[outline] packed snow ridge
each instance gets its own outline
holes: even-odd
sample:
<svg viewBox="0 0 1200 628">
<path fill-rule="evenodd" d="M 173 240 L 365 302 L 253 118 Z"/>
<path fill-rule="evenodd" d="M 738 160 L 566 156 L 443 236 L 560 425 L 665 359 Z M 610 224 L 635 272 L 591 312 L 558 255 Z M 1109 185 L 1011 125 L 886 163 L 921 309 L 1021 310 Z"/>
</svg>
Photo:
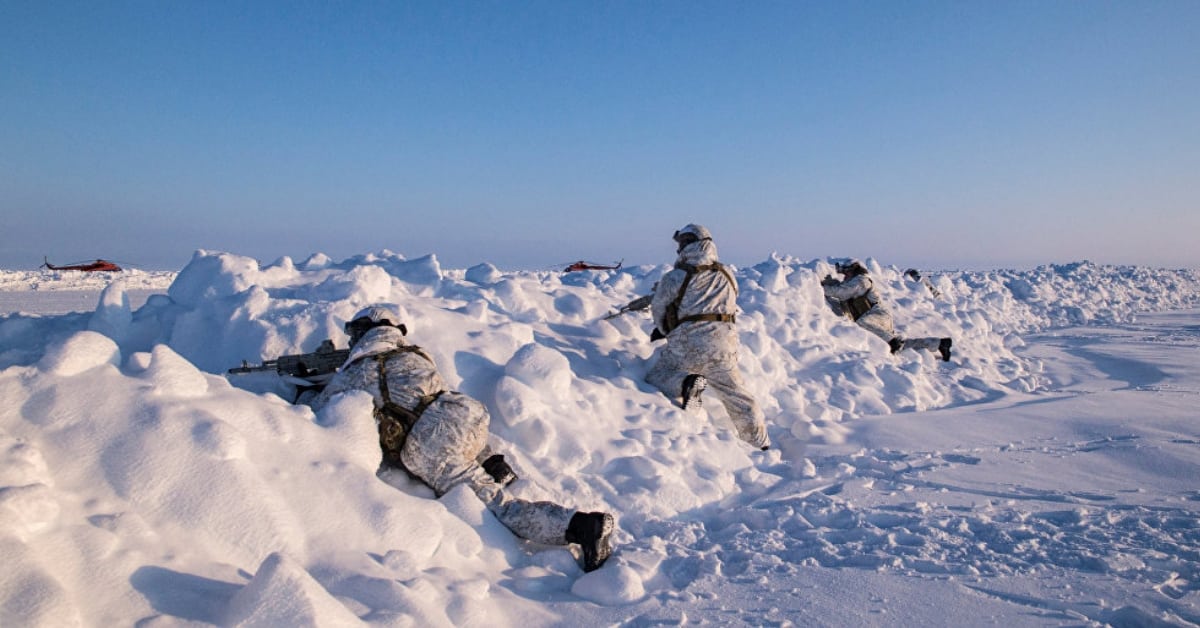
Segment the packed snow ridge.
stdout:
<svg viewBox="0 0 1200 628">
<path fill-rule="evenodd" d="M 788 466 L 801 478 L 816 474 L 805 445 L 842 443 L 858 418 L 976 403 L 1044 387 L 1042 363 L 1016 354 L 1025 333 L 1069 325 L 1130 321 L 1138 314 L 1200 305 L 1200 272 L 1080 263 L 1018 271 L 928 273 L 938 296 L 897 269 L 866 260 L 904 336 L 952 336 L 955 357 L 947 364 L 929 352 L 891 354 L 879 339 L 828 310 L 819 283 L 833 263 L 776 256 L 738 270 L 742 375 L 764 410 L 775 449 L 755 453 L 735 438 L 719 403 L 685 413 L 642 380 L 655 351 L 648 314 L 636 311 L 606 320 L 606 314 L 650 291 L 669 265 L 571 273 L 505 272 L 485 263 L 465 270 L 442 269 L 434 255 L 413 259 L 386 251 L 337 262 L 318 254 L 299 264 L 285 257 L 267 266 L 235 254 L 199 250 L 166 290 L 135 310 L 128 303 L 129 278 L 108 277 L 95 311 L 54 316 L 23 313 L 0 317 L 0 536 L 10 575 L 0 579 L 0 625 L 127 624 L 166 616 L 222 625 L 286 619 L 317 625 L 369 623 L 464 624 L 499 613 L 503 624 L 542 619 L 536 603 L 571 594 L 604 605 L 627 604 L 665 590 L 682 588 L 714 567 L 699 550 L 682 552 L 698 518 L 734 532 L 791 528 L 794 503 L 751 510 L 722 510 L 732 496 L 752 500 L 778 480 L 767 471 Z M 289 403 L 295 390 L 271 374 L 226 375 L 231 366 L 314 350 L 327 338 L 344 348 L 343 323 L 362 305 L 395 302 L 405 313 L 410 340 L 431 354 L 450 386 L 482 400 L 492 413 L 492 430 L 521 478 L 514 488 L 582 509 L 605 509 L 618 516 L 617 553 L 605 568 L 583 576 L 568 549 L 533 547 L 511 536 L 467 490 L 438 499 L 418 484 L 386 485 L 373 477 L 380 458 L 367 397 L 323 415 Z M 1030 565 L 1002 555 L 967 558 L 925 539 L 920 506 L 914 506 L 910 555 L 844 554 L 831 541 L 788 548 L 794 563 L 895 569 L 914 565 L 941 572 L 1009 573 Z M 62 279 L 3 272 L 0 285 L 33 288 Z M 823 503 L 809 512 L 811 525 L 834 527 L 845 512 Z M 85 577 L 113 596 L 73 597 Z M 772 552 L 729 537 L 745 555 Z M 893 460 L 858 461 L 885 470 Z"/>
</svg>

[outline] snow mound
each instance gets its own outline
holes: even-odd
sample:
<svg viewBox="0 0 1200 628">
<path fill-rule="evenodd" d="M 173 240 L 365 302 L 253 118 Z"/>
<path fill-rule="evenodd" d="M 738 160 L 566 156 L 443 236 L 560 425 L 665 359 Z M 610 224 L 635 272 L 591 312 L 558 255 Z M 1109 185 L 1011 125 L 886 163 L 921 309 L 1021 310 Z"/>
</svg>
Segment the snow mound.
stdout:
<svg viewBox="0 0 1200 628">
<path fill-rule="evenodd" d="M 103 365 L 119 366 L 121 359 L 120 348 L 109 338 L 96 332 L 84 331 L 76 333 L 62 342 L 50 347 L 40 363 L 40 368 L 44 371 L 61 376 L 68 377 L 80 374 Z"/>
<path fill-rule="evenodd" d="M 253 579 L 233 597 L 224 626 L 244 628 L 285 626 L 324 626 L 349 628 L 366 625 L 317 583 L 302 567 L 277 552 L 267 557 L 260 566 Z"/>
<path fill-rule="evenodd" d="M 641 579 L 632 568 L 622 565 L 615 565 L 608 569 L 597 570 L 578 579 L 571 589 L 573 594 L 601 605 L 612 606 L 636 602 L 645 596 L 645 590 Z"/>
<path fill-rule="evenodd" d="M 643 380 L 657 349 L 645 312 L 602 317 L 649 291 L 670 267 L 646 266 L 592 273 L 502 272 L 490 265 L 445 271 L 433 255 L 410 260 L 389 251 L 335 261 L 318 253 L 298 265 L 285 257 L 268 264 L 225 252 L 198 251 L 166 291 L 133 310 L 125 296 L 130 280 L 106 282 L 92 313 L 0 316 L 0 547 L 7 566 L 0 578 L 0 625 L 203 623 L 226 625 L 544 625 L 564 618 L 545 609 L 558 603 L 608 609 L 688 596 L 712 577 L 808 568 L 898 570 L 941 576 L 1005 575 L 1078 566 L 1115 578 L 1159 578 L 1165 596 L 1193 592 L 1197 571 L 1183 559 L 1169 565 L 1177 581 L 1160 574 L 1165 556 L 1105 554 L 1071 539 L 1081 525 L 1114 541 L 1139 533 L 1145 544 L 1194 544 L 1194 523 L 1176 510 L 1062 508 L 1032 516 L 1014 504 L 1032 497 L 1008 490 L 981 507 L 911 501 L 884 511 L 838 497 L 878 482 L 897 492 L 937 488 L 912 479 L 921 469 L 975 465 L 973 453 L 854 451 L 813 458 L 808 447 L 845 444 L 862 424 L 880 425 L 897 413 L 960 407 L 1046 389 L 1045 364 L 1020 353 L 1024 334 L 1066 325 L 1129 322 L 1141 313 L 1200 305 L 1200 276 L 1194 271 L 1070 264 L 1019 271 L 927 273 L 940 297 L 895 269 L 867 261 L 905 336 L 953 336 L 955 355 L 948 364 L 929 352 L 891 355 L 882 341 L 828 310 L 818 283 L 833 265 L 778 256 L 735 272 L 739 282 L 740 372 L 764 410 L 775 448 L 753 452 L 736 438 L 719 402 L 686 413 Z M 469 491 L 460 488 L 440 498 L 402 473 L 378 472 L 379 452 L 367 394 L 347 395 L 317 414 L 291 403 L 296 389 L 273 373 L 227 374 L 231 367 L 314 350 L 325 339 L 345 348 L 344 322 L 362 306 L 382 300 L 403 306 L 411 341 L 427 349 L 451 387 L 481 400 L 492 415 L 491 431 L 520 478 L 511 489 L 523 496 L 617 515 L 616 554 L 605 568 L 583 575 L 573 548 L 537 546 L 514 538 Z M 1139 623 L 1153 618 L 1125 604 L 1109 619 Z M 1189 458 L 1161 456 L 1155 462 L 1181 476 Z M 1035 497 L 1069 505 L 1095 496 L 1066 494 Z M 1107 446 L 1084 442 L 1059 457 Z M 1062 445 L 1033 443 L 1030 452 Z"/>
</svg>

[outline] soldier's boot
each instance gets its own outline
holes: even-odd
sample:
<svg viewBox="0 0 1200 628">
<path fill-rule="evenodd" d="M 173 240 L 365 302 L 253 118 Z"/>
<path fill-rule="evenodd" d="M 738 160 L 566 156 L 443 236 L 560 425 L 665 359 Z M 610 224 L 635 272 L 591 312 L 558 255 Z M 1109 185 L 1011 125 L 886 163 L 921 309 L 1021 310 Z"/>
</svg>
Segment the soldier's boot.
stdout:
<svg viewBox="0 0 1200 628">
<path fill-rule="evenodd" d="M 899 352 L 903 349 L 905 343 L 903 339 L 899 337 L 894 337 L 889 341 L 889 345 L 891 349 L 891 353 L 895 354 Z"/>
<path fill-rule="evenodd" d="M 938 350 L 942 357 L 943 361 L 949 361 L 951 356 L 952 339 L 947 337 L 948 338 L 942 338 L 939 343 Z"/>
<path fill-rule="evenodd" d="M 707 379 L 701 375 L 695 374 L 690 374 L 683 380 L 681 393 L 683 410 L 701 406 L 701 395 L 707 386 Z"/>
<path fill-rule="evenodd" d="M 610 538 L 615 526 L 615 520 L 610 514 L 601 512 L 576 512 L 570 520 L 565 536 L 566 542 L 580 545 L 583 553 L 583 571 L 588 572 L 593 571 L 603 565 L 612 553 Z"/>
<path fill-rule="evenodd" d="M 518 479 L 515 473 L 506 461 L 503 455 L 496 454 L 491 456 L 483 462 L 481 466 L 493 479 L 498 484 L 505 486 Z"/>
</svg>

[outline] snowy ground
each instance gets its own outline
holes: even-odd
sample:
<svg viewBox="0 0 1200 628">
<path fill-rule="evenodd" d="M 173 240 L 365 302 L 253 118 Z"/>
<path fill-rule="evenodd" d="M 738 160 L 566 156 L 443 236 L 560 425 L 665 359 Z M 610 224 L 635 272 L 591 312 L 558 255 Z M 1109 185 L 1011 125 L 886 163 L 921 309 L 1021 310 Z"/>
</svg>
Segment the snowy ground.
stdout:
<svg viewBox="0 0 1200 628">
<path fill-rule="evenodd" d="M 335 262 L 319 255 L 297 265 L 287 258 L 265 267 L 237 255 L 200 252 L 178 276 L 82 278 L 0 271 L 0 433 L 0 625 L 677 625 L 1188 625 L 1200 623 L 1200 422 L 1200 273 L 1080 264 L 1020 271 L 933 274 L 940 298 L 894 269 L 868 261 L 908 335 L 953 335 L 956 353 L 950 364 L 912 351 L 891 357 L 878 339 L 827 312 L 817 283 L 830 264 L 775 257 L 739 271 L 743 373 L 768 415 L 775 450 L 754 453 L 733 437 L 719 403 L 686 414 L 641 381 L 653 353 L 647 317 L 637 313 L 602 322 L 603 314 L 649 290 L 666 266 L 583 273 L 502 272 L 488 265 L 444 271 L 433 256 L 412 260 L 386 252 Z M 521 476 L 514 490 L 618 515 L 617 553 L 604 568 L 584 576 L 569 550 L 516 541 L 466 490 L 439 499 L 402 479 L 380 482 L 368 401 L 354 396 L 316 416 L 284 401 L 291 389 L 271 376 L 225 376 L 231 365 L 312 349 L 327 337 L 344 346 L 340 323 L 361 305 L 375 301 L 400 302 L 409 316 L 410 339 L 429 350 L 453 387 L 482 399 L 493 412 L 492 430 Z M 43 296 L 58 291 L 90 296 L 83 308 Z"/>
</svg>

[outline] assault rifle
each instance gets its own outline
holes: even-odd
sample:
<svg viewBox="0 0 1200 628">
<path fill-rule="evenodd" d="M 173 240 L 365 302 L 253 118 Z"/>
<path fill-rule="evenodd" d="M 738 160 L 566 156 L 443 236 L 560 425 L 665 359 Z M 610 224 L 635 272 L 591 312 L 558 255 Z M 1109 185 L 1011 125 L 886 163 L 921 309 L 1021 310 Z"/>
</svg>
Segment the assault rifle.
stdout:
<svg viewBox="0 0 1200 628">
<path fill-rule="evenodd" d="M 307 386 L 323 386 L 338 370 L 345 362 L 349 354 L 349 349 L 336 349 L 332 341 L 327 339 L 313 353 L 286 355 L 280 356 L 272 360 L 267 360 L 258 365 L 253 365 L 243 359 L 242 365 L 228 370 L 229 374 L 243 374 L 264 371 L 273 371 L 286 378 L 294 378 L 307 382 Z"/>
<path fill-rule="evenodd" d="M 608 320 L 622 315 L 628 312 L 635 311 L 641 311 L 650 308 L 653 298 L 653 294 L 640 297 L 620 307 L 620 309 L 605 316 L 603 320 Z"/>
</svg>

